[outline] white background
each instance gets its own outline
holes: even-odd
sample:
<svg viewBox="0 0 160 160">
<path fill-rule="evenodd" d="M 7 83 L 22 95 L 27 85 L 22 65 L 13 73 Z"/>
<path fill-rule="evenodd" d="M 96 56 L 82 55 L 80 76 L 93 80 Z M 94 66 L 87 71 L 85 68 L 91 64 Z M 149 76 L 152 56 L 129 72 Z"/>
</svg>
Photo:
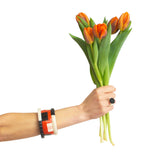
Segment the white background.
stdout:
<svg viewBox="0 0 160 160">
<path fill-rule="evenodd" d="M 0 114 L 11 112 L 36 112 L 39 107 L 45 109 L 53 107 L 56 109 L 72 106 L 80 104 L 95 87 L 92 82 L 89 73 L 89 68 L 88 63 L 83 53 L 77 44 L 70 38 L 69 33 L 81 37 L 81 33 L 75 20 L 75 15 L 80 12 L 84 12 L 98 23 L 103 21 L 104 15 L 108 20 L 114 16 L 120 16 L 123 12 L 128 11 L 131 17 L 133 30 L 124 44 L 117 61 L 111 78 L 110 83 L 117 88 L 116 95 L 116 102 L 114 110 L 110 113 L 112 137 L 115 144 L 114 148 L 108 141 L 100 145 L 98 133 L 99 131 L 99 119 L 89 121 L 59 130 L 59 135 L 47 137 L 42 140 L 39 136 L 26 139 L 0 143 L 0 156 L 4 159 L 21 159 L 25 160 L 30 159 L 55 159 L 59 160 L 68 159 L 72 160 L 91 159 L 105 159 L 114 160 L 121 159 L 125 160 L 146 159 L 150 159 L 159 160 L 160 140 L 160 132 L 159 127 L 160 117 L 159 109 L 160 105 L 159 100 L 160 80 L 159 75 L 160 71 L 159 46 L 159 28 L 160 24 L 159 17 L 160 13 L 158 0 L 149 1 L 145 0 L 138 1 L 118 0 L 110 1 L 104 0 L 92 1 L 80 0 L 82 1 L 64 0 L 54 1 L 48 0 L 44 1 L 40 0 L 9 0 L 1 0 L 0 3 Z"/>
</svg>

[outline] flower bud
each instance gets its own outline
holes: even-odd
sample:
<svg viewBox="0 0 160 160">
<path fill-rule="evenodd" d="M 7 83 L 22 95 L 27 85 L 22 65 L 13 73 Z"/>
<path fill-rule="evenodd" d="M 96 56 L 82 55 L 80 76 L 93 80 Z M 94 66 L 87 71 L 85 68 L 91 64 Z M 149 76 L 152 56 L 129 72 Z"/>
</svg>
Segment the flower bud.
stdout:
<svg viewBox="0 0 160 160">
<path fill-rule="evenodd" d="M 88 44 L 92 44 L 94 40 L 94 38 L 93 31 L 91 27 L 86 27 L 88 28 L 85 27 L 83 32 L 85 40 Z"/>
<path fill-rule="evenodd" d="M 93 29 L 93 33 L 95 37 L 99 38 L 100 40 L 106 36 L 107 34 L 107 25 L 105 23 L 101 23 L 103 24 L 94 25 Z"/>
<path fill-rule="evenodd" d="M 130 16 L 128 12 L 123 13 L 121 16 L 120 16 L 118 24 L 120 31 L 124 31 L 128 26 L 130 21 Z"/>
<path fill-rule="evenodd" d="M 112 34 L 113 34 L 117 32 L 119 28 L 118 27 L 118 18 L 116 17 L 114 17 L 109 21 L 108 26 L 111 22 Z"/>
<path fill-rule="evenodd" d="M 79 18 L 79 17 L 86 21 L 89 26 L 89 19 L 86 14 L 85 14 L 81 12 L 82 13 L 80 13 L 76 16 L 76 20 L 79 24 L 80 21 L 83 25 L 83 21 L 82 23 L 80 19 Z"/>
</svg>

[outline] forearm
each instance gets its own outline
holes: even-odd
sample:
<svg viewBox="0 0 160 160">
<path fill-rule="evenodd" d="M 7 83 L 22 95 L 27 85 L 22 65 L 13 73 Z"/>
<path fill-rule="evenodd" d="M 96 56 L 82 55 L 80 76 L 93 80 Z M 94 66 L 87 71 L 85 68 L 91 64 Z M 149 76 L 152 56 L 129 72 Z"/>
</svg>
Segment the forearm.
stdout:
<svg viewBox="0 0 160 160">
<path fill-rule="evenodd" d="M 37 113 L 6 113 L 8 114 L 1 115 L 0 118 L 0 141 L 3 141 L 12 140 L 30 137 L 35 136 L 40 134 L 39 128 L 38 121 Z M 72 125 L 88 120 L 87 115 L 86 117 L 81 108 L 80 104 L 79 106 L 75 106 L 62 109 L 58 110 L 55 111 L 56 116 L 57 126 L 58 129 L 66 127 Z"/>
<path fill-rule="evenodd" d="M 14 140 L 17 139 L 25 138 L 35 136 L 39 134 L 38 118 L 36 113 L 6 113 L 8 114 L 1 115 L 0 118 L 0 141 Z"/>
<path fill-rule="evenodd" d="M 56 115 L 57 125 L 58 129 L 70 126 L 81 122 L 89 120 L 89 118 L 85 112 L 83 111 L 83 107 L 82 105 L 84 104 L 79 105 L 75 106 L 62 109 L 56 111 Z"/>
</svg>

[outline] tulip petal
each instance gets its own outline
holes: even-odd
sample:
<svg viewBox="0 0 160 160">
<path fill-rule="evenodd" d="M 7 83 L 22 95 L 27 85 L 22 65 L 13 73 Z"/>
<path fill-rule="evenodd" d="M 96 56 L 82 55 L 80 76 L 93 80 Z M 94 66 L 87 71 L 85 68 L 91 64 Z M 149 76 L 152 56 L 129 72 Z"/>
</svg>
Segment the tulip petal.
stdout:
<svg viewBox="0 0 160 160">
<path fill-rule="evenodd" d="M 113 17 L 109 22 L 108 24 L 111 23 L 112 30 L 112 34 L 113 34 L 117 32 L 119 28 L 118 27 L 118 23 L 119 19 L 117 17 Z"/>
<path fill-rule="evenodd" d="M 123 13 L 121 16 L 120 16 L 118 24 L 120 31 L 124 31 L 128 26 L 130 21 L 130 16 L 128 12 Z"/>
<path fill-rule="evenodd" d="M 88 44 L 92 44 L 94 40 L 94 37 L 93 32 L 91 27 L 85 28 L 87 27 L 85 27 L 83 32 L 85 40 Z"/>
<path fill-rule="evenodd" d="M 94 25 L 93 29 L 93 33 L 95 37 L 100 39 L 100 40 L 106 36 L 107 34 L 107 25 L 105 23 L 101 23 L 103 24 Z"/>
<path fill-rule="evenodd" d="M 80 13 L 76 16 L 76 20 L 79 24 L 80 21 L 83 23 L 85 21 L 89 26 L 89 19 L 85 13 L 82 12 Z M 82 18 L 84 20 L 83 22 L 82 22 Z M 81 18 L 81 19 L 80 19 L 80 18 Z"/>
<path fill-rule="evenodd" d="M 95 37 L 99 38 L 99 34 L 97 29 L 97 25 L 94 25 L 93 29 L 93 33 Z"/>
</svg>

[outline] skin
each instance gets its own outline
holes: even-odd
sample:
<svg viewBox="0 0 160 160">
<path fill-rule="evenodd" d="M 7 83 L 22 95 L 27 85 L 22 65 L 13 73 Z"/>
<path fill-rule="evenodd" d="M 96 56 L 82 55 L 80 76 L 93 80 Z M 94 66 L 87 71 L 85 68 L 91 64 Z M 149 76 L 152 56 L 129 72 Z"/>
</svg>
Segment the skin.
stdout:
<svg viewBox="0 0 160 160">
<path fill-rule="evenodd" d="M 112 86 L 103 86 L 105 87 L 100 87 L 93 90 L 83 102 L 79 105 L 73 106 L 58 110 L 55 111 L 56 118 L 57 124 L 57 128 L 60 129 L 66 127 L 89 120 L 98 118 L 107 113 L 113 109 L 113 105 L 111 106 L 109 102 L 110 97 L 115 98 L 115 94 L 114 92 L 116 89 Z M 6 141 L 19 139 L 31 137 L 35 136 L 40 135 L 39 127 L 38 122 L 38 117 L 37 113 L 5 113 L 7 114 L 0 115 L 0 141 Z"/>
</svg>

